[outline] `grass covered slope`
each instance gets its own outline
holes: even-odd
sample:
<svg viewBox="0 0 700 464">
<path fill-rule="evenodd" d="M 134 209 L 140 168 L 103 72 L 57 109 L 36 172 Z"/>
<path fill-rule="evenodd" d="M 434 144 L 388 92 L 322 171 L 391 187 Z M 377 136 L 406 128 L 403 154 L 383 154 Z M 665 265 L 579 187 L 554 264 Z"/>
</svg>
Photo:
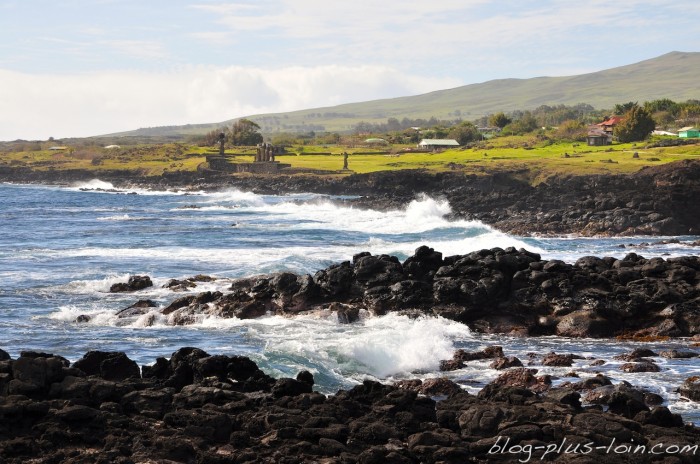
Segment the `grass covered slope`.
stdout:
<svg viewBox="0 0 700 464">
<path fill-rule="evenodd" d="M 645 148 L 638 144 L 620 144 L 604 147 L 590 147 L 580 143 L 538 143 L 534 137 L 503 137 L 491 141 L 482 148 L 446 150 L 440 153 L 401 153 L 380 155 L 350 154 L 349 167 L 353 172 L 362 173 L 403 169 L 425 169 L 433 171 L 460 171 L 477 174 L 504 171 L 531 171 L 539 177 L 558 174 L 574 174 L 632 173 L 646 166 L 652 166 L 685 159 L 700 159 L 700 144 L 665 148 Z M 333 170 L 342 167 L 342 157 L 339 153 L 325 156 L 307 154 L 279 157 L 284 162 L 296 167 L 315 169 Z M 634 153 L 638 154 L 639 158 L 634 158 Z"/>
<path fill-rule="evenodd" d="M 88 172 L 93 172 L 98 176 L 100 172 L 111 171 L 131 171 L 136 175 L 147 176 L 160 175 L 168 171 L 195 171 L 200 164 L 205 161 L 205 155 L 208 149 L 175 143 L 173 144 L 147 145 L 130 148 L 108 149 L 100 147 L 91 147 L 74 149 L 70 148 L 60 151 L 48 150 L 0 152 L 0 168 L 29 169 L 35 171 L 49 171 L 82 170 Z"/>
<path fill-rule="evenodd" d="M 645 167 L 656 166 L 675 161 L 700 159 L 700 144 L 669 147 L 656 147 L 652 144 L 618 144 L 602 147 L 590 147 L 582 143 L 570 143 L 541 140 L 534 136 L 496 137 L 474 148 L 459 148 L 436 153 L 415 153 L 404 151 L 407 147 L 393 147 L 391 152 L 367 153 L 366 149 L 353 149 L 341 146 L 307 146 L 289 148 L 288 154 L 277 156 L 278 161 L 292 165 L 293 172 L 323 173 L 334 172 L 342 176 L 343 152 L 349 152 L 349 170 L 356 173 L 365 173 L 411 169 L 423 169 L 434 172 L 455 171 L 471 174 L 486 174 L 498 172 L 509 172 L 534 184 L 552 175 L 570 175 L 632 173 Z M 176 172 L 193 172 L 205 167 L 206 155 L 216 151 L 212 149 L 175 143 L 169 144 L 140 146 L 132 148 L 106 149 L 100 147 L 71 149 L 60 151 L 42 150 L 32 151 L 0 152 L 0 170 L 7 172 L 3 177 L 6 181 L 12 170 L 52 171 L 81 170 L 96 176 L 109 171 L 129 171 L 135 176 L 155 176 Z M 253 148 L 240 148 L 227 151 L 231 162 L 253 162 Z"/>
</svg>

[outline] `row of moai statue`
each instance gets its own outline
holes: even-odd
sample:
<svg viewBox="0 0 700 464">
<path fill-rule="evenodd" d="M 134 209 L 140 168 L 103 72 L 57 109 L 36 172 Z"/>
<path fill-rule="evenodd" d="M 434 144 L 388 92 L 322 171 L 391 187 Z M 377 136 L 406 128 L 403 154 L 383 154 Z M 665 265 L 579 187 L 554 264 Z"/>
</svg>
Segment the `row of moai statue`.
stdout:
<svg viewBox="0 0 700 464">
<path fill-rule="evenodd" d="M 275 162 L 275 147 L 270 143 L 266 142 L 257 145 L 255 160 L 255 162 Z"/>
</svg>

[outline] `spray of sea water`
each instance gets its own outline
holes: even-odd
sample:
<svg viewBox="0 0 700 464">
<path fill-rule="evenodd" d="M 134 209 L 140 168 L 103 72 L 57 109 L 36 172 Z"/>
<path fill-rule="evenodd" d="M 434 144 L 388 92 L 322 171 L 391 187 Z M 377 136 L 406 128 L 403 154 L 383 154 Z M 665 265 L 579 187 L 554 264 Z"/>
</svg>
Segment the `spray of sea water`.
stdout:
<svg viewBox="0 0 700 464">
<path fill-rule="evenodd" d="M 697 360 L 663 360 L 661 373 L 627 374 L 620 372 L 611 356 L 632 350 L 636 345 L 609 341 L 494 337 L 472 333 L 467 326 L 440 318 L 428 317 L 412 318 L 398 313 L 376 318 L 365 312 L 356 324 L 340 324 L 335 313 L 327 309 L 296 317 L 269 316 L 253 320 L 202 318 L 193 326 L 174 326 L 158 311 L 179 296 L 202 291 L 227 291 L 234 278 L 281 271 L 312 273 L 334 263 L 350 259 L 359 251 L 391 254 L 405 260 L 418 246 L 428 245 L 448 256 L 485 248 L 513 246 L 540 253 L 546 259 L 557 258 L 571 261 L 589 254 L 622 256 L 631 250 L 647 256 L 689 254 L 682 245 L 667 244 L 637 249 L 628 245 L 635 238 L 530 238 L 507 235 L 478 221 L 446 220 L 452 209 L 447 201 L 418 195 L 406 208 L 386 211 L 352 208 L 324 195 L 305 194 L 284 196 L 259 195 L 232 189 L 215 193 L 116 188 L 111 183 L 95 180 L 67 188 L 0 185 L 0 200 L 4 206 L 0 214 L 5 230 L 0 239 L 0 306 L 0 328 L 5 350 L 14 356 L 27 349 L 53 352 L 75 360 L 92 349 L 123 351 L 138 363 L 147 364 L 184 346 L 197 346 L 209 352 L 250 356 L 269 374 L 292 376 L 302 369 L 313 371 L 319 390 L 330 393 L 370 378 L 386 381 L 446 375 L 473 392 L 498 375 L 486 362 L 469 363 L 466 368 L 448 373 L 439 372 L 439 360 L 451 358 L 455 349 L 477 350 L 493 344 L 502 345 L 506 354 L 527 359 L 527 353 L 572 352 L 591 358 L 577 361 L 573 368 L 584 378 L 598 372 L 654 390 L 666 398 L 670 407 L 697 422 L 700 418 L 696 404 L 683 401 L 674 390 L 686 377 L 700 374 Z M 154 286 L 130 295 L 109 293 L 110 285 L 144 273 L 153 278 Z M 182 293 L 164 287 L 170 279 L 182 279 L 199 274 L 211 275 L 214 279 Z M 119 318 L 116 313 L 140 299 L 150 299 L 158 305 L 152 311 L 134 318 Z M 563 381 L 570 368 L 537 368 Z M 604 367 L 590 367 L 592 358 L 610 360 Z M 659 350 L 675 347 L 668 345 L 647 346 Z M 74 322 L 80 316 L 88 316 L 88 322 Z"/>
</svg>

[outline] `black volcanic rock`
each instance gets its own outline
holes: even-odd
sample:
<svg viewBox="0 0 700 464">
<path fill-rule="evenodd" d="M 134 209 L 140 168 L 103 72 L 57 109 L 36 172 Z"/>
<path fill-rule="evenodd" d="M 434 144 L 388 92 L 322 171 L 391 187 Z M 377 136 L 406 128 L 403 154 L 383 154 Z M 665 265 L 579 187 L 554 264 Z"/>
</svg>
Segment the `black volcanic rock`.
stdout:
<svg viewBox="0 0 700 464">
<path fill-rule="evenodd" d="M 108 380 L 118 381 L 130 378 L 140 378 L 141 374 L 139 366 L 122 352 L 89 351 L 79 360 L 72 364 L 73 368 L 79 369 L 88 375 L 96 375 Z"/>
<path fill-rule="evenodd" d="M 396 311 L 441 316 L 468 324 L 472 330 L 489 333 L 508 333 L 520 335 L 556 335 L 572 337 L 636 337 L 691 336 L 700 332 L 700 314 L 697 310 L 700 294 L 700 261 L 693 257 L 646 259 L 630 252 L 624 259 L 587 257 L 572 265 L 556 260 L 543 260 L 536 254 L 523 250 L 496 248 L 443 258 L 439 253 L 427 247 L 419 247 L 414 255 L 401 262 L 395 257 L 360 252 L 353 259 L 318 271 L 314 276 L 284 273 L 240 279 L 234 282 L 229 293 L 205 292 L 176 299 L 162 310 L 172 324 L 189 324 L 197 321 L 202 314 L 220 317 L 254 318 L 269 314 L 290 314 L 329 309 L 336 312 L 340 322 L 354 322 L 362 309 L 378 315 Z M 417 271 L 425 262 L 426 272 Z M 674 356 L 690 356 L 677 351 Z M 557 358 L 560 364 L 567 361 Z M 682 272 L 683 279 L 676 278 Z"/>
<path fill-rule="evenodd" d="M 37 387 L 31 396 L 12 394 L 0 389 L 0 459 L 9 464 L 29 462 L 269 462 L 395 462 L 492 462 L 495 442 L 507 438 L 512 446 L 557 444 L 565 435 L 571 443 L 583 440 L 603 449 L 615 438 L 617 443 L 646 443 L 663 438 L 665 443 L 698 443 L 700 430 L 684 424 L 681 418 L 664 407 L 648 408 L 644 403 L 644 395 L 623 383 L 615 386 L 597 401 L 610 409 L 604 413 L 599 406 L 581 406 L 578 393 L 570 388 L 548 389 L 547 377 L 536 377 L 531 369 L 510 370 L 475 396 L 465 392 L 453 382 L 445 378 L 403 381 L 394 386 L 369 381 L 327 397 L 312 390 L 312 375 L 301 372 L 296 379 L 270 379 L 253 385 L 249 380 L 264 377 L 254 362 L 241 356 L 211 355 L 196 348 L 181 348 L 168 359 L 161 358 L 152 366 L 143 368 L 144 377 L 128 377 L 114 382 L 95 375 L 76 378 L 57 356 L 21 356 L 11 362 L 10 381 L 28 382 Z M 84 355 L 83 368 L 89 371 L 106 367 L 103 360 L 126 357 L 111 352 Z M 690 463 L 697 458 L 690 453 L 674 453 L 675 462 Z M 593 451 L 590 456 L 605 459 L 604 452 Z M 531 390 L 548 390 L 544 398 Z M 529 457 L 540 459 L 544 448 Z M 173 376 L 181 382 L 173 387 Z M 508 457 L 527 458 L 517 454 Z"/>
<path fill-rule="evenodd" d="M 137 291 L 153 286 L 153 284 L 149 276 L 144 276 L 136 275 L 130 277 L 127 283 L 116 283 L 111 286 L 109 291 L 112 293 L 131 292 Z"/>
</svg>

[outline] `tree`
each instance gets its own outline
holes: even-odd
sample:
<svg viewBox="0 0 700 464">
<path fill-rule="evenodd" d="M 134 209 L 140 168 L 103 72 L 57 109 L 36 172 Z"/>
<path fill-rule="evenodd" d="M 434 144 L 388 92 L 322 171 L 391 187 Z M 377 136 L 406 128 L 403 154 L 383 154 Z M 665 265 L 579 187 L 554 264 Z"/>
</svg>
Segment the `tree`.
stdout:
<svg viewBox="0 0 700 464">
<path fill-rule="evenodd" d="M 449 132 L 448 129 L 442 126 L 436 126 L 432 128 L 433 136 L 435 138 L 439 139 L 443 139 L 447 137 Z"/>
<path fill-rule="evenodd" d="M 681 105 L 681 109 L 678 116 L 679 120 L 678 122 L 683 125 L 690 125 L 697 124 L 700 120 L 700 102 L 689 100 L 687 102 Z"/>
<path fill-rule="evenodd" d="M 508 129 L 514 134 L 523 134 L 531 132 L 539 127 L 537 120 L 534 117 L 529 111 L 525 111 L 520 118 L 510 124 L 506 129 Z"/>
<path fill-rule="evenodd" d="M 229 128 L 223 127 L 212 130 L 203 136 L 203 140 L 202 142 L 204 146 L 211 146 L 218 145 L 219 141 L 219 135 L 222 133 L 226 134 Z"/>
<path fill-rule="evenodd" d="M 678 114 L 680 108 L 679 104 L 667 98 L 644 102 L 644 109 L 653 114 L 659 112 L 665 112 L 669 113 L 674 116 Z"/>
<path fill-rule="evenodd" d="M 448 136 L 463 145 L 473 141 L 479 140 L 481 136 L 477 128 L 473 123 L 469 122 L 464 122 L 456 126 L 455 126 L 449 131 Z"/>
<path fill-rule="evenodd" d="M 572 120 L 563 121 L 558 127 L 555 134 L 556 137 L 564 140 L 575 141 L 585 141 L 587 136 L 587 129 L 586 124 L 579 120 L 571 119 Z"/>
<path fill-rule="evenodd" d="M 354 126 L 354 130 L 355 134 L 363 135 L 364 134 L 368 134 L 372 133 L 374 127 L 371 123 L 364 121 L 360 121 Z"/>
<path fill-rule="evenodd" d="M 245 118 L 243 118 L 234 122 L 231 127 L 228 135 L 227 133 L 227 138 L 232 145 L 237 146 L 252 146 L 263 142 L 263 138 L 259 131 L 260 131 L 260 126 L 255 122 Z"/>
<path fill-rule="evenodd" d="M 623 115 L 627 113 L 632 109 L 638 106 L 637 102 L 626 102 L 628 103 L 620 104 L 616 104 L 613 111 L 615 115 Z"/>
<path fill-rule="evenodd" d="M 635 105 L 624 115 L 623 119 L 614 129 L 614 134 L 620 142 L 624 143 L 644 140 L 655 129 L 655 123 L 650 113 L 642 107 Z"/>
<path fill-rule="evenodd" d="M 387 123 L 387 131 L 393 132 L 400 131 L 402 127 L 401 128 L 401 124 L 397 118 L 388 118 Z"/>
<path fill-rule="evenodd" d="M 501 128 L 501 129 L 510 123 L 511 123 L 511 119 L 506 116 L 503 112 L 499 112 L 490 116 L 488 120 L 489 125 Z"/>
<path fill-rule="evenodd" d="M 208 146 L 214 145 L 218 145 L 220 133 L 224 133 L 226 144 L 237 146 L 253 146 L 263 142 L 263 138 L 260 132 L 260 127 L 256 122 L 243 118 L 236 121 L 229 127 L 224 127 L 213 130 L 204 135 L 204 144 Z"/>
</svg>

